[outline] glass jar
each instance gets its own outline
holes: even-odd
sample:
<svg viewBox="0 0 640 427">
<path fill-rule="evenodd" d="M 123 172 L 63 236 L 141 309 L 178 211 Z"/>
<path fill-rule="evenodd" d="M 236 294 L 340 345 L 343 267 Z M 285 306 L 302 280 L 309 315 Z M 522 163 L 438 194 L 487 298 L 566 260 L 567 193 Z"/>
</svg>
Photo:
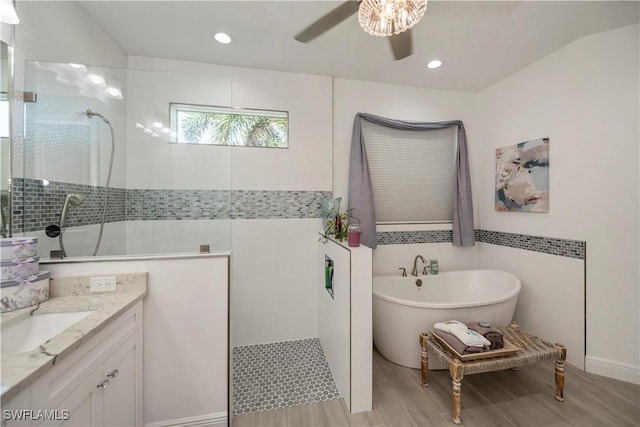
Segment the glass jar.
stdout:
<svg viewBox="0 0 640 427">
<path fill-rule="evenodd" d="M 360 235 L 361 233 L 359 224 L 349 224 L 347 230 L 347 234 L 348 246 L 351 247 L 356 247 L 360 246 Z"/>
</svg>

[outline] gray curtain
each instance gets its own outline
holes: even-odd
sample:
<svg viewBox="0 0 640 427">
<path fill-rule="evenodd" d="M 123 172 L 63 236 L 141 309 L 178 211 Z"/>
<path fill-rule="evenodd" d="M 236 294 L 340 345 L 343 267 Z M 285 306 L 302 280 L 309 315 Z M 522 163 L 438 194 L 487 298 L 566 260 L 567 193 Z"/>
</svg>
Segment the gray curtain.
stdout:
<svg viewBox="0 0 640 427">
<path fill-rule="evenodd" d="M 475 235 L 473 217 L 473 210 L 466 135 L 464 126 L 462 121 L 424 122 L 417 122 L 401 121 L 377 116 L 365 113 L 357 113 L 354 122 L 350 159 L 348 208 L 353 209 L 353 215 L 360 220 L 362 244 L 373 248 L 377 248 L 376 235 L 376 224 L 374 199 L 364 140 L 362 135 L 361 124 L 362 119 L 381 125 L 397 129 L 412 130 L 422 130 L 439 129 L 456 126 L 457 130 L 458 148 L 456 158 L 456 170 L 453 215 L 453 244 L 457 246 L 473 246 L 475 242 Z"/>
</svg>

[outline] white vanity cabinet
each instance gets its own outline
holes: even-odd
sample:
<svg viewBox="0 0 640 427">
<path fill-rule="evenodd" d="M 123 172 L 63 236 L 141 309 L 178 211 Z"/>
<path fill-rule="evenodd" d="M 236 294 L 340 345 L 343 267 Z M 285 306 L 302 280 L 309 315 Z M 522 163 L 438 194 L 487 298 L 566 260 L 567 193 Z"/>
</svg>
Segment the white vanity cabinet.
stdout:
<svg viewBox="0 0 640 427">
<path fill-rule="evenodd" d="M 32 410 L 29 414 L 40 418 L 33 420 L 4 420 L 2 426 L 80 426 L 84 427 L 103 426 L 113 427 L 120 426 L 143 426 L 143 389 L 142 362 L 143 350 L 142 301 L 138 301 L 135 305 L 119 316 L 98 333 L 57 363 L 28 387 L 13 398 L 7 405 L 3 404 L 3 418 L 6 418 L 6 410 Z M 55 419 L 45 419 L 52 414 Z"/>
</svg>

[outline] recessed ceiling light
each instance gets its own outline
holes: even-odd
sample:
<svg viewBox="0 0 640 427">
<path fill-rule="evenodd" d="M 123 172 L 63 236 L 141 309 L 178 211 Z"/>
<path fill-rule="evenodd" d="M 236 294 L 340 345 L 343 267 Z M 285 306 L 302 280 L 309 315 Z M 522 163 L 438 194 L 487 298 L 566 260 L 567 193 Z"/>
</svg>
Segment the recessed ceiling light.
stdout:
<svg viewBox="0 0 640 427">
<path fill-rule="evenodd" d="M 427 68 L 431 69 L 435 69 L 440 67 L 443 63 L 441 60 L 435 59 L 433 60 L 432 60 L 427 64 Z"/>
<path fill-rule="evenodd" d="M 227 44 L 231 43 L 232 39 L 233 38 L 229 35 L 223 32 L 219 32 L 214 35 L 215 40 L 223 44 Z"/>
</svg>

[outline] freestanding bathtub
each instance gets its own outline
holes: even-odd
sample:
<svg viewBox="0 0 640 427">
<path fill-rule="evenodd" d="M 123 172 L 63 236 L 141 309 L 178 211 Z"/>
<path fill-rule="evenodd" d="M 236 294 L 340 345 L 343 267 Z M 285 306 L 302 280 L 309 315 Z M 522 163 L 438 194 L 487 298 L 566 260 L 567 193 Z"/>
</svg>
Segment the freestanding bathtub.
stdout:
<svg viewBox="0 0 640 427">
<path fill-rule="evenodd" d="M 403 366 L 420 369 L 420 357 L 419 334 L 432 329 L 435 323 L 450 320 L 457 320 L 463 322 L 484 321 L 496 326 L 508 325 L 512 319 L 521 287 L 521 281 L 511 273 L 497 270 L 461 270 L 441 273 L 437 275 L 417 276 L 374 276 L 373 281 L 373 337 L 376 348 L 386 359 Z M 445 369 L 443 365 L 430 361 L 429 369 Z M 422 281 L 422 287 L 415 284 L 418 279 Z"/>
</svg>

